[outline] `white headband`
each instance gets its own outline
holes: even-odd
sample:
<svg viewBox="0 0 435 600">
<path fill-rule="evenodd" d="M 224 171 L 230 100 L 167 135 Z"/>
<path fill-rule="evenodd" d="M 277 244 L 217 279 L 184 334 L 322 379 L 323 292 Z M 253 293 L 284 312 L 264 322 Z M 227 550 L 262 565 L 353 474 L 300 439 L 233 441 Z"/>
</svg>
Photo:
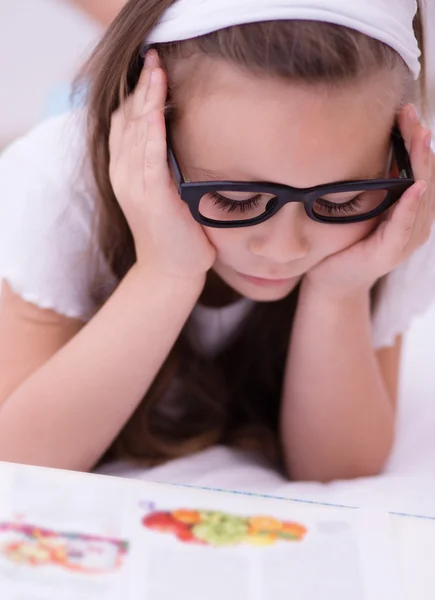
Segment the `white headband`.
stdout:
<svg viewBox="0 0 435 600">
<path fill-rule="evenodd" d="M 421 55 L 413 29 L 413 19 L 417 10 L 417 0 L 177 0 L 164 14 L 160 22 L 147 39 L 148 44 L 162 43 L 185 40 L 235 25 L 265 21 L 286 20 L 310 20 L 332 23 L 350 28 L 383 42 L 398 52 L 410 69 L 416 80 L 420 73 L 419 57 Z"/>
</svg>

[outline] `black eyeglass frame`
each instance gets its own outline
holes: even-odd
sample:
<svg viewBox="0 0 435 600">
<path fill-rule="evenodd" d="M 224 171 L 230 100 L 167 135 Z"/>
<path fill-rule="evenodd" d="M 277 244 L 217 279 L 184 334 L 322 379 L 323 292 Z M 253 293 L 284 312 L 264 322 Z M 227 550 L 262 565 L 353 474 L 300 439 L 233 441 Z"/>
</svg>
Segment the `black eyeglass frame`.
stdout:
<svg viewBox="0 0 435 600">
<path fill-rule="evenodd" d="M 391 207 L 415 182 L 409 155 L 406 149 L 403 138 L 397 125 L 392 132 L 392 140 L 393 154 L 399 170 L 399 178 L 390 178 L 367 180 L 345 181 L 301 189 L 274 183 L 258 182 L 223 181 L 209 181 L 192 182 L 185 179 L 170 142 L 168 138 L 168 159 L 181 199 L 188 204 L 192 216 L 200 224 L 208 227 L 221 228 L 231 228 L 253 226 L 264 222 L 273 216 L 286 204 L 292 202 L 303 202 L 306 213 L 313 221 L 324 223 L 346 224 L 360 222 L 372 219 L 380 215 Z M 251 192 L 258 194 L 262 193 L 275 196 L 268 204 L 266 210 L 262 215 L 245 220 L 227 220 L 219 221 L 204 217 L 199 210 L 201 198 L 208 193 L 221 193 L 226 191 Z M 333 216 L 319 216 L 313 209 L 316 200 L 328 194 L 345 192 L 379 190 L 389 191 L 386 198 L 376 209 L 362 215 L 351 215 L 339 217 Z"/>
</svg>

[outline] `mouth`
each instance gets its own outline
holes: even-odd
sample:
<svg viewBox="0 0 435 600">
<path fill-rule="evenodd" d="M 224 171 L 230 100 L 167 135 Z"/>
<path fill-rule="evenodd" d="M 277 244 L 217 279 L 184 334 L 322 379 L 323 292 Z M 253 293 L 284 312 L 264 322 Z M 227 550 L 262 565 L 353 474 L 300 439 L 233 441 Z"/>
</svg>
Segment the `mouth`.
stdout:
<svg viewBox="0 0 435 600">
<path fill-rule="evenodd" d="M 287 285 L 292 282 L 299 279 L 299 276 L 295 276 L 286 278 L 264 278 L 256 277 L 239 273 L 240 278 L 241 277 L 246 281 L 254 285 L 263 286 L 269 286 L 274 287 Z"/>
</svg>

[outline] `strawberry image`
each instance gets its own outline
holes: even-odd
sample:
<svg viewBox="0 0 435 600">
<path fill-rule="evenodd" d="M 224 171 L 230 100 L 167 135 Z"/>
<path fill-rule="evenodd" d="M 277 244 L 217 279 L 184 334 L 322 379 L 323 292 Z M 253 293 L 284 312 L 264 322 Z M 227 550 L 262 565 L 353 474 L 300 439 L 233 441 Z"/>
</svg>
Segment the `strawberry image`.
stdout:
<svg viewBox="0 0 435 600">
<path fill-rule="evenodd" d="M 156 512 L 151 514 L 144 517 L 142 521 L 142 524 L 149 529 L 157 531 L 164 533 L 177 533 L 181 524 L 168 512 Z"/>
<path fill-rule="evenodd" d="M 142 524 L 149 529 L 163 533 L 170 533 L 177 537 L 178 540 L 184 543 L 194 543 L 204 545 L 206 543 L 195 537 L 190 526 L 174 518 L 172 514 L 168 512 L 156 512 L 147 516 L 142 520 Z"/>
</svg>

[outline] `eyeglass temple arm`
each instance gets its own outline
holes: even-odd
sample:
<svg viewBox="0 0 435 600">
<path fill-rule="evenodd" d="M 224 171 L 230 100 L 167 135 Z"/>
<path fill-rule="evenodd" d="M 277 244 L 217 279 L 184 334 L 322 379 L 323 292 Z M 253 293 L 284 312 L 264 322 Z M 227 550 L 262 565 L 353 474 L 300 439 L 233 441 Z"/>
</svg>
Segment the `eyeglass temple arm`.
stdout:
<svg viewBox="0 0 435 600">
<path fill-rule="evenodd" d="M 168 162 L 170 170 L 174 175 L 177 186 L 180 186 L 185 180 L 178 163 L 173 150 L 170 138 L 168 136 L 167 142 L 168 158 Z"/>
</svg>

